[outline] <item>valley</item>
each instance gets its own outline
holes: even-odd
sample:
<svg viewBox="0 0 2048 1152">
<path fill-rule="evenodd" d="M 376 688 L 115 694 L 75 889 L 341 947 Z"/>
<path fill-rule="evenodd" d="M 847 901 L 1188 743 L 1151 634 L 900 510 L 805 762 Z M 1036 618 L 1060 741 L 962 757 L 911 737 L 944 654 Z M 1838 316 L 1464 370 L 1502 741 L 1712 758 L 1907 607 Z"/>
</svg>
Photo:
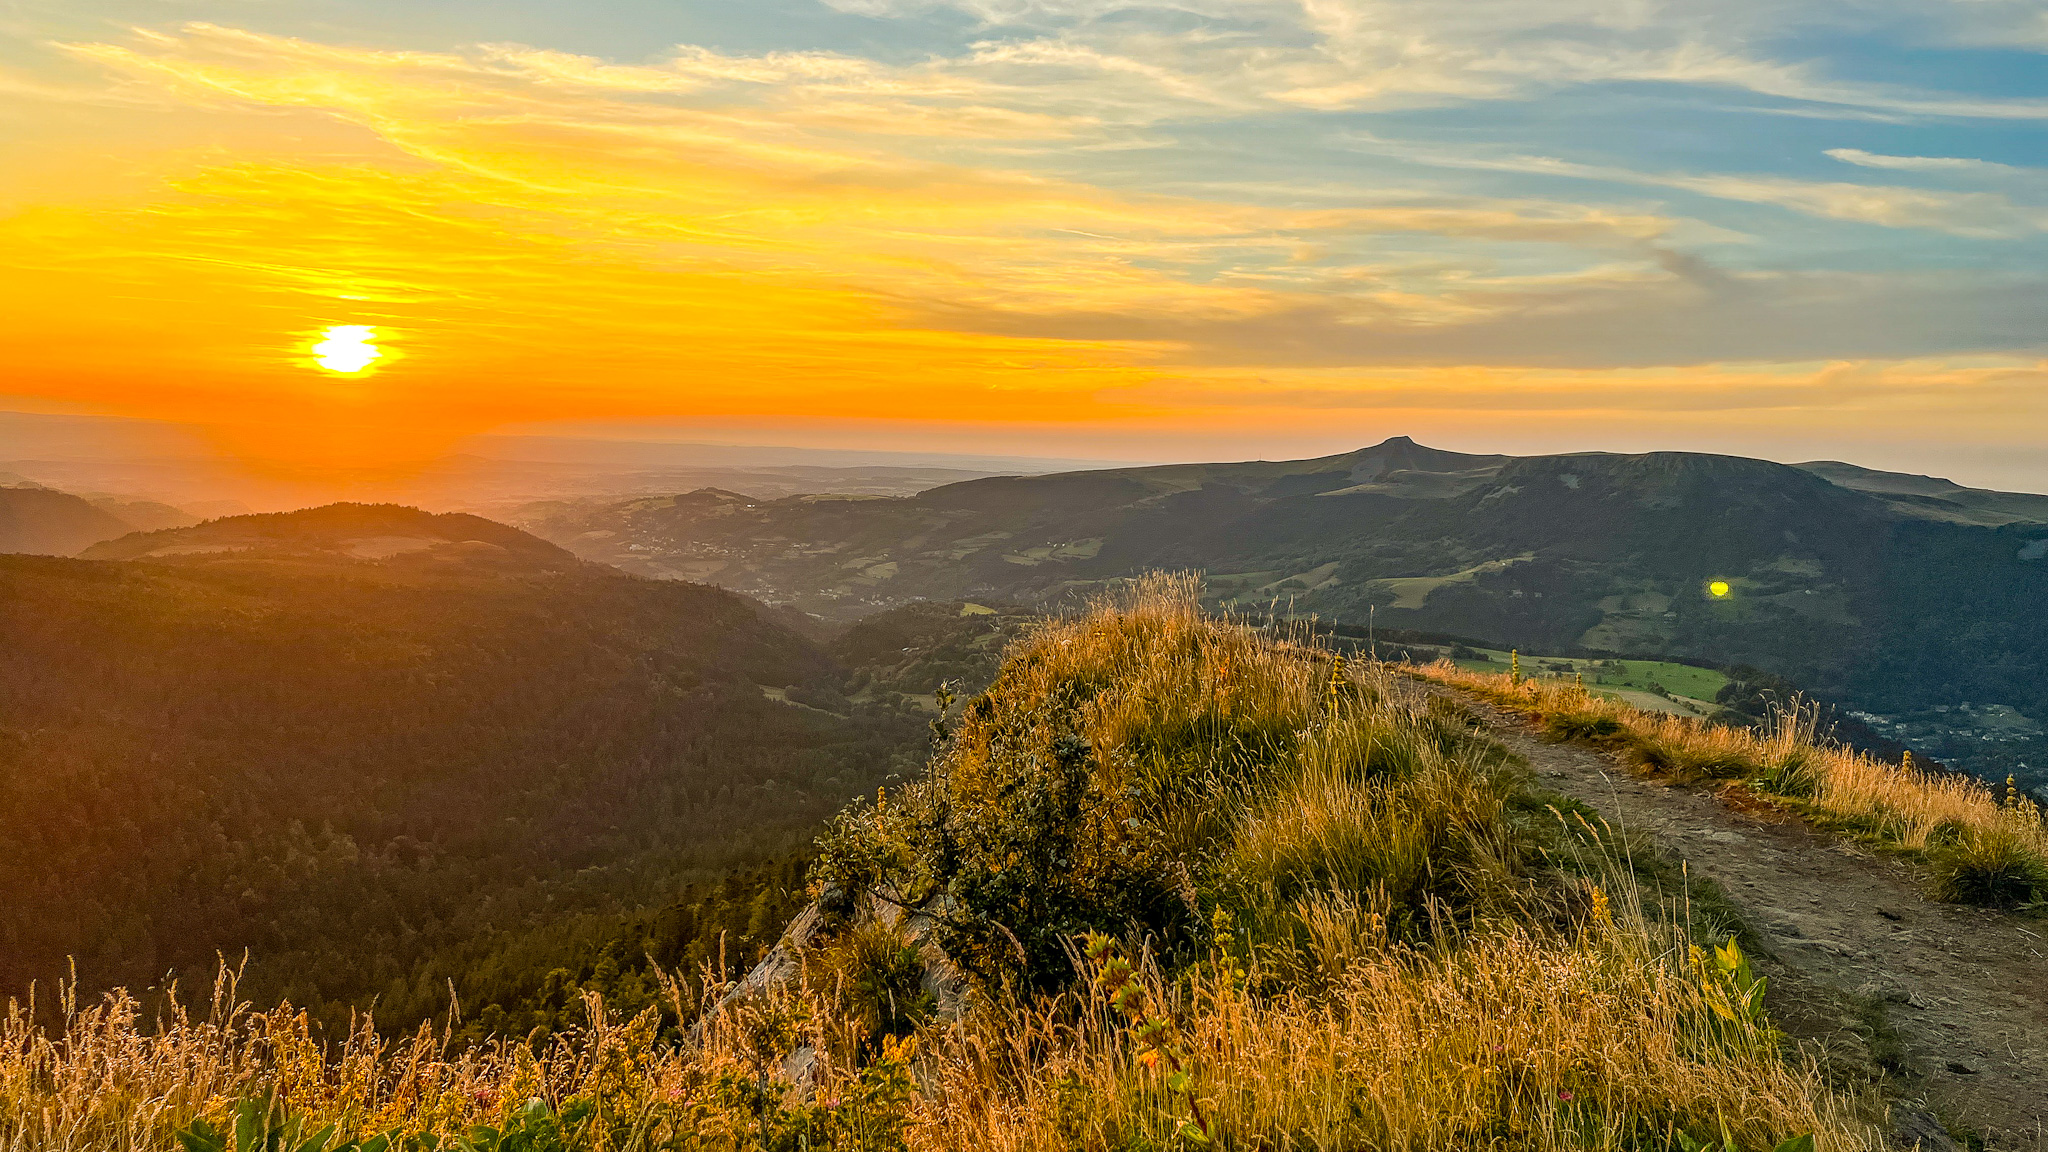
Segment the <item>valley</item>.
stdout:
<svg viewBox="0 0 2048 1152">
<path fill-rule="evenodd" d="M 654 577 L 707 581 L 844 626 L 878 610 L 925 600 L 1002 599 L 1057 613 L 1120 581 L 1153 569 L 1203 571 L 1212 606 L 1442 636 L 1573 660 L 1621 658 L 1756 669 L 1871 718 L 1872 730 L 1923 741 L 1922 752 L 1998 780 L 2011 773 L 2030 789 L 2048 787 L 2048 750 L 2026 726 L 2048 721 L 2048 619 L 2034 608 L 2048 596 L 2048 497 L 1992 492 L 1829 461 L 1798 466 L 1694 453 L 1582 454 L 1522 458 L 1444 452 L 1399 437 L 1360 451 L 1312 460 L 1171 466 L 978 479 L 899 497 L 803 496 L 768 500 L 715 489 L 624 502 L 522 508 L 512 520 L 586 558 Z M 1994 732 L 1976 718 L 2011 715 Z"/>
<path fill-rule="evenodd" d="M 373 1002 L 394 1026 L 448 1010 L 452 984 L 471 1009 L 536 1000 L 549 972 L 677 899 L 683 889 L 786 860 L 847 799 L 914 770 L 926 738 L 924 710 L 898 693 L 852 705 L 841 691 L 850 670 L 826 649 L 743 598 L 711 587 L 631 578 L 487 519 L 390 507 L 341 505 L 129 536 L 88 550 L 91 559 L 0 556 L 0 818 L 11 844 L 0 863 L 0 986 L 17 997 L 75 970 L 82 991 L 209 984 L 218 955 L 251 957 L 242 988 L 260 1001 L 288 997 L 333 1024 Z M 717 956 L 721 931 L 736 965 L 779 928 L 774 900 L 749 918 L 748 905 L 791 887 L 786 868 L 772 884 L 725 891 L 702 931 L 667 928 L 666 956 Z M 778 703 L 764 689 L 820 707 Z"/>
</svg>

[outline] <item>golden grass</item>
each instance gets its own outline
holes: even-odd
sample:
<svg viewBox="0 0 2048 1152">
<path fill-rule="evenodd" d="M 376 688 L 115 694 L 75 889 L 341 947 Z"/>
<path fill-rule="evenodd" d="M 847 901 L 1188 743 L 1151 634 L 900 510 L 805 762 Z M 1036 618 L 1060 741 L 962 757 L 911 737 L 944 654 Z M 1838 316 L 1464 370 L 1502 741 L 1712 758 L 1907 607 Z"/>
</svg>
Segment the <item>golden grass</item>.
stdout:
<svg viewBox="0 0 2048 1152">
<path fill-rule="evenodd" d="M 1486 934 L 1447 954 L 1364 944 L 1365 953 L 1344 968 L 1332 988 L 1262 997 L 1212 970 L 1171 990 L 1155 971 L 1148 982 L 1153 997 L 1187 1022 L 1182 1034 L 1196 1089 L 1214 1130 L 1233 1134 L 1237 1147 L 1281 1149 L 1602 1149 L 1670 1147 L 1674 1126 L 1689 1125 L 1697 1137 L 1725 1120 L 1740 1147 L 1769 1149 L 1790 1132 L 1815 1132 L 1822 1149 L 1877 1147 L 1869 1130 L 1800 1063 L 1787 1061 L 1767 1027 L 1723 1021 L 1707 1004 L 1709 981 L 1689 962 L 1683 940 L 1638 923 L 1617 923 L 1566 946 L 1516 929 Z M 921 1099 L 916 1134 L 932 1148 L 1015 1150 L 1165 1146 L 1183 1114 L 1155 1071 L 1134 1058 L 1110 1013 L 1070 1014 L 1047 1010 L 1007 1017 L 1005 1029 L 963 1034 L 933 1052 L 933 1083 Z"/>
<path fill-rule="evenodd" d="M 1082 618 L 1046 625 L 1016 647 L 992 691 L 969 708 L 931 780 L 850 815 L 858 828 L 880 828 L 944 794 L 995 820 L 1017 804 L 1020 765 L 1047 764 L 1074 732 L 1084 734 L 1098 803 L 1074 820 L 1097 829 L 1072 843 L 1136 859 L 1209 927 L 1175 960 L 1137 931 L 1119 945 L 1136 963 L 1135 999 L 1112 1006 L 1076 946 L 1070 976 L 1044 995 L 997 981 L 980 986 L 957 1019 L 876 1010 L 877 1000 L 909 989 L 896 942 L 860 920 L 807 957 L 802 978 L 705 1017 L 700 1042 L 663 1040 L 657 1011 L 622 1021 L 588 997 L 589 1026 L 534 1045 L 514 1036 L 455 1051 L 440 1028 L 388 1040 L 368 1026 L 327 1046 L 290 1007 L 253 1013 L 222 982 L 207 1015 L 141 1022 L 125 995 L 65 1009 L 63 1027 L 47 1032 L 17 1007 L 0 1030 L 0 1152 L 167 1152 L 192 1118 L 223 1119 L 236 1099 L 273 1092 L 311 1126 L 445 1136 L 512 1118 L 533 1097 L 591 1113 L 558 1147 L 630 1152 L 795 1149 L 992 1150 L 1194 1148 L 1186 1128 L 1199 1116 L 1211 1146 L 1251 1150 L 1673 1149 L 1680 1129 L 1759 1150 L 1810 1131 L 1824 1152 L 1880 1147 L 1860 1100 L 1842 1096 L 1758 1014 L 1741 1010 L 1730 981 L 1689 938 L 1683 915 L 1649 915 L 1616 855 L 1595 853 L 1593 882 L 1541 869 L 1505 807 L 1517 785 L 1497 749 L 1311 647 L 1200 613 L 1192 581 L 1159 577 Z M 864 979 L 862 951 L 883 957 L 890 972 Z M 694 1015 L 671 982 L 670 1020 Z M 811 1073 L 792 1078 L 795 1051 L 810 1052 Z M 1153 1020 L 1154 1040 L 1139 1042 L 1134 1021 Z"/>
<path fill-rule="evenodd" d="M 1417 676 L 1466 690 L 1537 718 L 1549 735 L 1609 742 L 1641 768 L 1683 779 L 1738 778 L 1753 780 L 1824 823 L 1835 824 L 1891 846 L 1927 854 L 1934 867 L 1937 895 L 1988 902 L 2023 898 L 2027 888 L 2048 888 L 2048 830 L 2037 807 L 2020 796 L 2001 800 L 1991 787 L 1975 779 L 1892 763 L 1816 737 L 1811 713 L 1793 709 L 1761 731 L 1642 711 L 1575 686 L 1470 671 L 1443 662 L 1410 670 Z M 1969 887 L 1970 873 L 2001 866 L 2012 870 L 2013 882 L 1987 893 Z"/>
<path fill-rule="evenodd" d="M 150 1023 L 138 1019 L 134 1000 L 119 991 L 90 1006 L 67 1002 L 55 1033 L 34 1024 L 25 1006 L 12 1003 L 0 1034 L 0 1148 L 10 1152 L 120 1152 L 175 1148 L 171 1131 L 197 1117 L 224 1118 L 232 1104 L 247 1097 L 273 1094 L 293 1111 L 355 1131 L 455 1132 L 500 1119 L 505 1108 L 532 1095 L 618 1094 L 622 1065 L 642 1066 L 642 1096 L 668 1078 L 646 1060 L 654 1035 L 651 1017 L 634 1023 L 614 1020 L 593 1000 L 589 1027 L 537 1051 L 515 1040 L 500 1040 L 452 1053 L 444 1033 L 427 1024 L 410 1037 L 379 1037 L 367 1017 L 348 1037 L 333 1045 L 316 1038 L 306 1015 L 286 1005 L 261 1013 L 236 999 L 234 974 L 224 969 L 216 983 L 209 1012 L 196 1017 L 178 1009 Z"/>
</svg>

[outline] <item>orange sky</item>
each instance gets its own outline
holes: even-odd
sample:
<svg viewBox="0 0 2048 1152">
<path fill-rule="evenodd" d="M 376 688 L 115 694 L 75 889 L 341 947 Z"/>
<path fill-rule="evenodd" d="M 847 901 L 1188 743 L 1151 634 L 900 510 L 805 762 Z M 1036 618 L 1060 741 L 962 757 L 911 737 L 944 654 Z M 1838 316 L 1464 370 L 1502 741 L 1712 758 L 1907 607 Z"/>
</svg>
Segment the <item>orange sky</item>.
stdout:
<svg viewBox="0 0 2048 1152">
<path fill-rule="evenodd" d="M 1762 444 L 1800 420 L 1847 420 L 1870 440 L 2031 436 L 2041 426 L 2044 365 L 2020 351 L 1829 356 L 1775 348 L 1750 357 L 1702 352 L 1655 364 L 1603 352 L 1597 325 L 1562 346 L 1542 334 L 1595 316 L 1625 328 L 1642 301 L 1682 314 L 1710 281 L 1673 253 L 1687 245 L 1726 242 L 1734 232 L 1638 196 L 1589 204 L 1542 196 L 1415 194 L 1324 198 L 1074 177 L 1037 159 L 1063 149 L 1135 146 L 1147 128 L 955 69 L 887 67 L 850 56 L 686 51 L 648 65 L 521 48 L 414 51 L 360 48 L 207 25 L 54 43 L 75 88 L 12 97 L 67 105 L 71 137 L 20 136 L 0 222 L 0 305 L 8 365 L 1 397 L 47 409 L 173 419 L 205 427 L 228 452 L 273 467 L 422 460 L 479 431 L 566 421 L 807 421 L 1029 429 L 1009 449 L 1062 456 L 1061 428 L 1110 455 L 1161 458 L 1241 436 L 1270 445 L 1418 431 L 1466 443 L 1576 435 Z M 359 375 L 320 371 L 306 350 L 333 325 L 371 325 L 385 357 Z M 117 146 L 96 151 L 78 143 L 97 124 Z"/>
</svg>

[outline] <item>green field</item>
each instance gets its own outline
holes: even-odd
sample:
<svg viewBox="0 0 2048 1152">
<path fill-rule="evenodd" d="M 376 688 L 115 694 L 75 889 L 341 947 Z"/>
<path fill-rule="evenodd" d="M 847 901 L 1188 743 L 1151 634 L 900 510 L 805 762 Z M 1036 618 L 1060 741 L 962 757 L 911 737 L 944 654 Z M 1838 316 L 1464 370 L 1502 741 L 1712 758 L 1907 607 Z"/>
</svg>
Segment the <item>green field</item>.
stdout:
<svg viewBox="0 0 2048 1152">
<path fill-rule="evenodd" d="M 1582 673 L 1589 688 L 1604 687 L 1651 691 L 1660 686 L 1671 694 L 1711 703 L 1729 679 L 1719 671 L 1672 662 L 1641 660 L 1616 660 L 1561 657 L 1522 653 L 1521 668 L 1526 676 L 1570 678 Z M 1503 650 L 1475 649 L 1491 658 L 1487 661 L 1457 660 L 1458 665 L 1469 670 L 1503 672 L 1509 667 L 1509 653 Z"/>
</svg>

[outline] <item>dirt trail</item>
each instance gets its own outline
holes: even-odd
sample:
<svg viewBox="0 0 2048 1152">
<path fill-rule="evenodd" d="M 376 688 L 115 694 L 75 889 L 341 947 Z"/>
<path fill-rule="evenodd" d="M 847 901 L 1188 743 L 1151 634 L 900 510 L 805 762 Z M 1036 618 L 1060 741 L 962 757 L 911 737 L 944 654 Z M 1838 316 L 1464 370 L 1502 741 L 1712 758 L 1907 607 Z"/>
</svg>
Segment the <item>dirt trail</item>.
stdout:
<svg viewBox="0 0 2048 1152">
<path fill-rule="evenodd" d="M 1522 718 L 1460 693 L 1450 693 L 1489 723 L 1498 739 L 1526 758 L 1545 786 L 1596 807 L 1613 825 L 1651 837 L 1666 852 L 1717 883 L 1773 951 L 1758 966 L 1773 977 L 1772 1010 L 1788 1032 L 1862 1056 L 1866 1040 L 1844 1015 L 1844 993 L 1881 1000 L 1903 1054 L 1897 1085 L 1906 1104 L 1917 1104 L 1984 1137 L 1987 1149 L 2048 1152 L 2048 940 L 2048 923 L 2038 918 L 1930 903 L 1911 869 L 1777 812 L 1733 805 L 1717 793 L 1664 785 L 1635 777 L 1611 757 L 1584 747 L 1545 743 Z"/>
</svg>

